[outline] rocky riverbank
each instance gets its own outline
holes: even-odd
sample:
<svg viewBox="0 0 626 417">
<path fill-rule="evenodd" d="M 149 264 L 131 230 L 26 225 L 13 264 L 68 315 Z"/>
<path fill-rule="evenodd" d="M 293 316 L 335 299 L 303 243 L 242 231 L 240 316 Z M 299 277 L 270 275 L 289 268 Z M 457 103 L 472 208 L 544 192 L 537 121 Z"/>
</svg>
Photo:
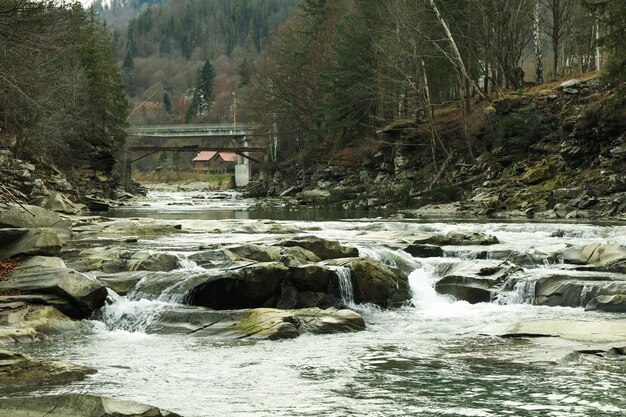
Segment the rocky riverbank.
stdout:
<svg viewBox="0 0 626 417">
<path fill-rule="evenodd" d="M 380 211 L 395 211 L 402 208 L 405 216 L 459 217 L 478 216 L 513 218 L 562 219 L 599 218 L 626 219 L 626 86 L 608 87 L 595 80 L 584 81 L 570 80 L 555 88 L 510 95 L 487 103 L 477 103 L 471 116 L 469 130 L 476 157 L 473 162 L 462 146 L 457 120 L 446 114 L 437 115 L 438 134 L 455 150 L 434 165 L 428 147 L 430 131 L 427 127 L 408 123 L 393 125 L 379 131 L 377 137 L 348 149 L 335 159 L 309 166 L 286 165 L 251 184 L 248 188 L 248 196 L 273 196 L 289 207 L 326 207 Z M 438 181 L 433 184 L 429 179 L 438 176 Z"/>
<path fill-rule="evenodd" d="M 314 223 L 264 220 L 161 220 L 149 218 L 114 218 L 66 215 L 30 205 L 4 204 L 0 209 L 0 252 L 5 259 L 0 264 L 0 342 L 15 351 L 25 343 L 91 334 L 95 326 L 148 334 L 248 342 L 297 338 L 304 334 L 311 335 L 368 331 L 363 306 L 385 311 L 407 310 L 420 305 L 409 275 L 428 266 L 438 296 L 471 303 L 531 303 L 538 306 L 582 307 L 594 316 L 594 322 L 603 323 L 596 315 L 606 315 L 607 324 L 592 329 L 573 319 L 567 326 L 561 321 L 539 324 L 523 321 L 507 328 L 485 329 L 483 333 L 504 339 L 535 338 L 550 346 L 555 338 L 564 339 L 559 348 L 564 357 L 574 352 L 592 352 L 599 357 L 620 357 L 626 343 L 622 321 L 613 316 L 626 314 L 626 247 L 621 236 L 572 240 L 572 236 L 588 236 L 584 225 L 552 229 L 548 244 L 514 243 L 507 231 L 488 233 L 458 225 L 443 229 L 410 221 L 375 221 L 327 223 L 323 228 Z M 15 353 L 7 353 L 1 369 L 9 387 L 66 383 L 77 378 L 99 378 L 89 370 L 73 372 L 71 365 L 53 364 L 34 374 L 30 361 L 40 361 Z M 565 333 L 567 327 L 578 330 Z"/>
</svg>

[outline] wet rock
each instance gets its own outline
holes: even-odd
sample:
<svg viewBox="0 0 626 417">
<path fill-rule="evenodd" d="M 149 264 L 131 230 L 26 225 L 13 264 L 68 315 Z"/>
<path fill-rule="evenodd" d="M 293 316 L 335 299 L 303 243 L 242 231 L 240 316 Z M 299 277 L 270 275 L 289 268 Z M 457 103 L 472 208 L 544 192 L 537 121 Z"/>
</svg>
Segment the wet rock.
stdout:
<svg viewBox="0 0 626 417">
<path fill-rule="evenodd" d="M 443 257 L 444 252 L 442 248 L 438 246 L 434 245 L 424 244 L 411 244 L 403 250 L 415 257 L 421 258 L 438 257 Z"/>
<path fill-rule="evenodd" d="M 338 242 L 324 239 L 313 236 L 308 237 L 300 237 L 286 240 L 279 243 L 278 246 L 291 247 L 300 247 L 313 253 L 322 260 L 353 257 L 359 256 L 358 249 L 342 245 Z"/>
<path fill-rule="evenodd" d="M 84 196 L 82 201 L 88 209 L 94 212 L 105 212 L 109 210 L 114 207 L 114 203 L 110 201 L 99 198 L 95 196 Z"/>
<path fill-rule="evenodd" d="M 138 282 L 147 274 L 143 271 L 136 271 L 134 272 L 125 272 L 109 274 L 101 274 L 97 275 L 97 279 L 104 285 L 123 297 L 133 290 Z"/>
<path fill-rule="evenodd" d="M 593 299 L 599 296 L 610 296 L 622 294 L 626 294 L 626 280 L 622 279 L 616 275 L 561 275 L 555 274 L 537 279 L 535 286 L 535 304 L 539 305 L 573 307 L 585 307 Z"/>
<path fill-rule="evenodd" d="M 300 291 L 308 291 L 320 293 L 328 293 L 330 287 L 332 282 L 338 278 L 334 270 L 318 265 L 307 265 L 303 266 L 289 267 L 289 281 Z"/>
<path fill-rule="evenodd" d="M 298 303 L 296 308 L 318 308 L 325 309 L 330 308 L 336 305 L 336 299 L 328 294 L 324 292 L 301 291 L 298 295 Z"/>
<path fill-rule="evenodd" d="M 30 267 L 17 267 L 4 281 L 0 281 L 0 291 L 10 292 L 23 296 L 22 301 L 32 304 L 39 304 L 43 302 L 52 305 L 70 317 L 78 319 L 85 318 L 103 305 L 107 295 L 106 288 L 96 280 L 74 270 L 65 268 L 46 268 L 34 266 Z"/>
<path fill-rule="evenodd" d="M 49 228 L 66 229 L 71 226 L 71 221 L 62 218 L 59 214 L 34 205 L 25 205 L 21 206 L 14 204 L 0 203 L 0 227 L 19 228 Z"/>
<path fill-rule="evenodd" d="M 450 295 L 454 297 L 458 300 L 463 300 L 473 304 L 483 302 L 490 302 L 494 296 L 502 287 L 508 278 L 522 269 L 509 262 L 491 261 L 469 262 L 443 264 L 438 268 L 437 273 L 442 277 L 435 285 L 436 291 L 442 294 Z"/>
<path fill-rule="evenodd" d="M 592 311 L 599 311 L 619 313 L 626 313 L 626 294 L 615 294 L 617 295 L 599 296 L 595 297 L 586 305 L 585 310 Z"/>
<path fill-rule="evenodd" d="M 240 246 L 230 247 L 226 248 L 230 251 L 243 258 L 264 262 L 279 261 L 284 257 L 290 258 L 305 262 L 317 262 L 321 259 L 311 251 L 298 246 L 292 247 L 286 247 L 266 246 L 254 244 L 247 244 Z"/>
<path fill-rule="evenodd" d="M 0 344 L 26 343 L 37 340 L 45 339 L 49 336 L 69 331 L 86 331 L 92 327 L 84 322 L 74 321 L 50 305 L 62 304 L 62 300 L 54 295 L 25 296 L 21 295 L 2 295 L 0 299 Z"/>
<path fill-rule="evenodd" d="M 560 258 L 566 263 L 580 265 L 592 265 L 609 268 L 613 266 L 625 268 L 626 264 L 626 246 L 615 244 L 610 244 L 592 243 L 580 248 L 568 248 L 560 253 Z"/>
<path fill-rule="evenodd" d="M 504 335 L 524 337 L 559 337 L 565 339 L 576 340 L 590 342 L 618 342 L 626 340 L 626 322 L 622 321 L 591 321 L 587 322 L 563 320 L 543 320 L 539 321 L 522 322 L 512 326 L 508 330 Z"/>
<path fill-rule="evenodd" d="M 145 251 L 140 251 L 128 250 L 121 248 L 114 248 L 100 247 L 83 250 L 79 253 L 79 257 L 84 263 L 83 268 L 88 271 L 96 270 L 100 270 L 107 273 L 113 273 L 127 271 L 171 271 L 179 267 L 179 258 L 171 254 L 149 250 Z"/>
<path fill-rule="evenodd" d="M 0 417 L 25 417 L 36 416 L 57 417 L 181 417 L 180 415 L 154 407 L 136 402 L 104 397 L 81 394 L 63 394 L 59 395 L 3 399 L 0 411 Z"/>
<path fill-rule="evenodd" d="M 284 281 L 281 287 L 281 295 L 276 307 L 279 309 L 294 309 L 298 307 L 299 293 L 297 289 L 292 285 Z"/>
<path fill-rule="evenodd" d="M 462 233 L 463 232 L 448 232 L 446 235 L 432 235 L 422 238 L 416 239 L 413 243 L 414 245 L 421 244 L 428 244 L 440 246 L 455 245 L 489 245 L 498 244 L 499 240 L 494 236 L 476 232 Z"/>
<path fill-rule="evenodd" d="M 85 205 L 74 203 L 61 193 L 57 192 L 54 192 L 49 195 L 39 197 L 30 202 L 30 203 L 51 211 L 67 214 L 78 214 L 84 209 Z"/>
<path fill-rule="evenodd" d="M 252 308 L 264 306 L 273 306 L 277 304 L 280 291 L 281 283 L 289 278 L 289 269 L 281 263 L 274 262 L 258 263 L 242 269 L 231 270 L 223 272 L 217 271 L 202 275 L 203 282 L 194 286 L 188 294 L 187 301 L 190 305 L 204 306 L 220 310 L 227 309 L 233 309 Z"/>
<path fill-rule="evenodd" d="M 163 312 L 155 322 L 145 330 L 149 333 L 180 333 L 204 336 L 209 335 L 249 340 L 261 340 L 266 339 L 273 340 L 295 338 L 302 334 L 319 334 L 338 333 L 359 331 L 365 329 L 364 321 L 358 313 L 348 310 L 310 308 L 293 310 L 284 310 L 267 308 L 236 310 L 225 310 L 219 311 L 196 308 L 175 308 Z"/>
<path fill-rule="evenodd" d="M 375 260 L 366 258 L 348 258 L 329 261 L 330 264 L 349 268 L 354 291 L 355 302 L 360 303 L 372 303 L 384 307 L 393 307 L 408 302 L 411 297 L 407 274 L 398 269 L 389 267 Z"/>
<path fill-rule="evenodd" d="M 51 229 L 30 229 L 24 234 L 13 241 L 8 241 L 0 242 L 0 258 L 9 258 L 17 256 L 42 255 L 48 255 L 53 256 L 58 254 L 61 250 L 63 245 L 58 233 Z"/>
<path fill-rule="evenodd" d="M 208 266 L 217 264 L 230 263 L 237 261 L 244 261 L 244 258 L 227 249 L 219 249 L 215 250 L 212 250 L 200 252 L 191 255 L 187 258 L 193 261 L 200 266 Z"/>
<path fill-rule="evenodd" d="M 22 389 L 26 387 L 66 383 L 82 380 L 87 375 L 95 373 L 97 370 L 88 367 L 57 361 L 35 359 L 28 356 L 13 352 L 0 350 L 0 384 L 8 388 L 9 384 L 12 389 Z M 0 400 L 0 416 L 4 415 L 14 417 L 21 414 L 7 414 L 11 409 L 6 399 Z"/>
<path fill-rule="evenodd" d="M 297 194 L 296 198 L 301 201 L 305 203 L 316 203 L 322 200 L 324 200 L 331 196 L 330 191 L 326 190 L 314 189 L 312 190 L 306 190 L 301 192 Z"/>
<path fill-rule="evenodd" d="M 31 229 L 25 228 L 0 228 L 0 250 L 4 246 L 9 244 L 21 237 L 25 235 Z"/>
</svg>

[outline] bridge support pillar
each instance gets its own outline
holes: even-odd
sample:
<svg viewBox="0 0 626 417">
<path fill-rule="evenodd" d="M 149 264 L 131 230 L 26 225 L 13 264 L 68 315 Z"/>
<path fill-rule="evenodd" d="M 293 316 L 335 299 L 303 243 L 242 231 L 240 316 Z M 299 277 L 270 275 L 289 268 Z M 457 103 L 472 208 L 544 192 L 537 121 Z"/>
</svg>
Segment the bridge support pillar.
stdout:
<svg viewBox="0 0 626 417">
<path fill-rule="evenodd" d="M 235 167 L 235 187 L 244 187 L 248 185 L 250 181 L 251 173 L 251 165 L 247 163 L 237 164 Z"/>
</svg>

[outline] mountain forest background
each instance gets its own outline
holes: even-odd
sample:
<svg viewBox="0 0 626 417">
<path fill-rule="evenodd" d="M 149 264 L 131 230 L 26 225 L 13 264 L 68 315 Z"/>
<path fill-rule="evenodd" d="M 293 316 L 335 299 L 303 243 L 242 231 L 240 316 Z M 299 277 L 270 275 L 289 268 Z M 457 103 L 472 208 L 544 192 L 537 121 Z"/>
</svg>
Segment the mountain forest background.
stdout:
<svg viewBox="0 0 626 417">
<path fill-rule="evenodd" d="M 343 150 L 365 145 L 377 130 L 391 124 L 427 126 L 429 139 L 424 145 L 434 160 L 447 158 L 458 141 L 465 148 L 468 158 L 473 159 L 471 125 L 475 103 L 484 98 L 522 90 L 535 84 L 601 69 L 607 82 L 617 84 L 626 79 L 626 3 L 622 0 L 155 0 L 96 0 L 88 10 L 77 3 L 0 0 L 0 78 L 0 141 L 18 155 L 36 150 L 61 166 L 102 147 L 123 146 L 124 128 L 129 124 L 212 123 L 251 122 L 266 136 L 271 162 L 339 155 Z M 456 142 L 440 136 L 435 121 L 445 115 L 456 125 Z M 90 156 L 89 163 L 99 162 Z"/>
</svg>

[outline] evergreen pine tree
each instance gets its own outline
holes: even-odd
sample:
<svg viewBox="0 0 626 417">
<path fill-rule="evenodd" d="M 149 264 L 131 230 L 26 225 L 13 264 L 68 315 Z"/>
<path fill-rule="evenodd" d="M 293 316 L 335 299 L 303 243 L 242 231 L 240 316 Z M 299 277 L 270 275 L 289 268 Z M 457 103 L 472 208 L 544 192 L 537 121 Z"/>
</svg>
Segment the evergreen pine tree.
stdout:
<svg viewBox="0 0 626 417">
<path fill-rule="evenodd" d="M 201 70 L 199 78 L 199 83 L 198 88 L 200 95 L 204 102 L 202 107 L 210 108 L 213 97 L 213 91 L 215 80 L 216 75 L 215 70 L 209 59 L 207 59 L 204 64 Z"/>
<path fill-rule="evenodd" d="M 129 95 L 132 96 L 135 94 L 135 81 L 134 83 L 135 75 L 135 68 L 134 61 L 132 55 L 129 50 L 128 50 L 122 65 L 123 72 L 123 76 L 124 84 Z"/>
<path fill-rule="evenodd" d="M 329 128 L 337 133 L 345 144 L 366 128 L 370 121 L 369 117 L 375 114 L 377 98 L 376 87 L 376 56 L 374 48 L 374 38 L 375 34 L 371 29 L 376 26 L 376 12 L 377 2 L 370 0 L 365 0 L 357 3 L 355 12 L 348 13 L 338 24 L 336 40 L 332 45 L 333 55 L 329 70 L 323 73 L 323 84 L 325 93 L 325 100 L 322 106 L 321 111 L 330 124 Z"/>
</svg>

